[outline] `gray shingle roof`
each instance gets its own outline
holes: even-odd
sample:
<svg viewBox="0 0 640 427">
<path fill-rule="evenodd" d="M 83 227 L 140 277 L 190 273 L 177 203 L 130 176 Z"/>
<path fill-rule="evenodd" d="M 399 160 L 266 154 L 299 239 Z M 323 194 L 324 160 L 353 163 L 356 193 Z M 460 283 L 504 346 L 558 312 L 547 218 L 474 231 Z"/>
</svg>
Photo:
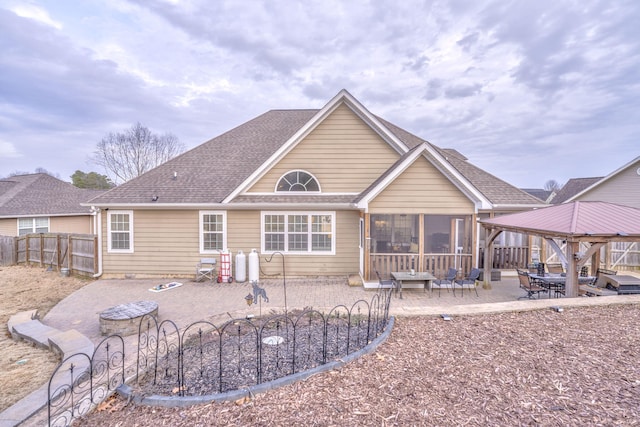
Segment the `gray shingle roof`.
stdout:
<svg viewBox="0 0 640 427">
<path fill-rule="evenodd" d="M 587 178 L 575 178 L 568 180 L 566 184 L 558 191 L 551 201 L 552 204 L 560 204 L 594 184 L 604 178 L 602 177 L 589 177 Z"/>
<path fill-rule="evenodd" d="M 546 201 L 552 193 L 552 191 L 543 189 L 522 188 L 521 190 L 526 192 L 531 195 L 541 200 L 542 201 Z"/>
<path fill-rule="evenodd" d="M 91 201 L 94 205 L 140 204 L 152 203 L 152 197 L 158 196 L 157 203 L 182 204 L 219 204 L 249 177 L 320 110 L 272 110 L 213 139 L 120 186 L 110 190 Z M 539 205 L 541 201 L 467 162 L 465 157 L 453 150 L 433 146 L 453 167 L 494 204 Z M 428 142 L 382 119 L 378 118 L 393 134 L 410 148 Z M 276 197 L 259 199 L 253 196 L 237 196 L 233 203 L 264 203 L 268 200 L 277 203 L 283 199 Z"/>
<path fill-rule="evenodd" d="M 151 203 L 153 196 L 158 196 L 158 203 L 181 203 L 185 204 L 218 203 L 222 201 L 285 143 L 297 131 L 314 116 L 317 110 L 272 110 L 184 153 L 150 171 L 95 198 L 90 202 L 97 205 L 104 204 L 112 204 Z"/>
<path fill-rule="evenodd" d="M 74 214 L 83 215 L 91 213 L 89 208 L 80 204 L 105 191 L 95 190 L 80 189 L 47 174 L 36 174 L 18 175 L 0 180 L 0 217 L 16 217 L 42 215 L 69 215 Z"/>
</svg>

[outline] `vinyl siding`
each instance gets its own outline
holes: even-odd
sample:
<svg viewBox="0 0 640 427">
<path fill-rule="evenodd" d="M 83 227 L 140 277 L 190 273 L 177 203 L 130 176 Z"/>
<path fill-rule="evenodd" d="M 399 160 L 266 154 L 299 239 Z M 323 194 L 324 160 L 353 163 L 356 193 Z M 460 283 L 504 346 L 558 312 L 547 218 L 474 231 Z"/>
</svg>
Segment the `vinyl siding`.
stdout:
<svg viewBox="0 0 640 427">
<path fill-rule="evenodd" d="M 399 155 L 366 124 L 347 107 L 342 104 L 321 123 L 251 188 L 249 192 L 272 193 L 279 179 L 286 173 L 292 170 L 304 170 L 314 175 L 319 182 L 323 193 L 359 193 L 366 188 L 398 159 Z"/>
<path fill-rule="evenodd" d="M 13 219 L 0 219 L 0 235 L 11 236 L 17 236 L 17 221 L 14 217 Z"/>
<path fill-rule="evenodd" d="M 93 234 L 92 220 L 92 216 L 85 216 L 53 217 L 49 217 L 49 232 L 54 233 Z M 8 218 L 6 219 L 0 219 L 0 235 L 14 236 L 18 236 L 18 222 L 17 218 Z"/>
<path fill-rule="evenodd" d="M 391 214 L 396 213 L 417 214 L 421 213 L 440 214 L 474 214 L 474 204 L 430 163 L 425 158 L 419 158 L 378 195 L 369 205 L 369 212 Z"/>
<path fill-rule="evenodd" d="M 198 259 L 207 255 L 199 255 L 199 210 L 184 211 L 176 210 L 157 211 L 143 210 L 135 210 L 133 214 L 133 237 L 134 253 L 109 253 L 107 247 L 108 243 L 107 234 L 107 215 L 104 211 L 102 222 L 103 236 L 103 266 L 104 274 L 117 276 L 130 275 L 138 276 L 171 275 L 193 276 Z"/>
<path fill-rule="evenodd" d="M 609 179 L 583 195 L 577 200 L 582 201 L 601 201 L 634 207 L 635 208 L 640 208 L 640 176 L 637 171 L 640 166 L 640 162 L 637 162 L 615 176 Z"/>
<path fill-rule="evenodd" d="M 84 216 L 56 217 L 50 217 L 50 232 L 55 233 L 67 233 L 90 234 L 94 233 L 92 222 L 93 217 L 88 215 Z"/>
<path fill-rule="evenodd" d="M 103 219 L 103 268 L 105 277 L 122 277 L 127 275 L 139 277 L 161 276 L 193 278 L 196 264 L 201 257 L 212 257 L 199 253 L 199 210 L 182 211 L 174 210 L 158 211 L 138 210 L 133 213 L 134 233 L 134 253 L 107 253 L 107 217 L 105 212 Z M 288 277 L 316 275 L 345 275 L 357 272 L 359 264 L 358 235 L 358 212 L 336 212 L 336 255 L 330 256 L 306 255 L 302 256 L 286 255 L 286 273 Z M 235 256 L 240 249 L 248 256 L 252 248 L 260 250 L 260 211 L 227 211 L 227 244 L 232 253 L 232 263 L 235 270 Z M 265 263 L 265 255 L 260 255 L 260 265 L 265 274 L 282 274 L 282 258 L 276 255 L 271 263 Z"/>
</svg>

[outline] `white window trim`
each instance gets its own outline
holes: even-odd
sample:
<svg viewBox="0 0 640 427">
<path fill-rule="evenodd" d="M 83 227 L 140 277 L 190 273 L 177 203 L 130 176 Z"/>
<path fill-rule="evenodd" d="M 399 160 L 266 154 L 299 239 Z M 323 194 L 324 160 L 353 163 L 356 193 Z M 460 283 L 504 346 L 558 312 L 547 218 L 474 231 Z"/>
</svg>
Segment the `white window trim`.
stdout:
<svg viewBox="0 0 640 427">
<path fill-rule="evenodd" d="M 322 189 L 319 181 L 315 175 L 305 170 L 299 169 L 293 169 L 295 170 L 290 170 L 280 176 L 280 177 L 276 182 L 274 190 L 274 193 L 285 194 L 317 194 L 322 193 Z M 278 186 L 282 179 L 287 175 L 294 172 L 300 172 L 305 173 L 312 177 L 318 186 L 318 191 L 278 191 Z"/>
<path fill-rule="evenodd" d="M 31 234 L 36 233 L 36 219 L 42 219 L 43 217 L 23 217 L 21 218 L 17 218 L 17 224 L 16 222 L 17 230 L 17 235 L 20 235 L 20 220 L 30 219 L 31 221 L 31 231 L 26 234 Z M 47 233 L 50 232 L 51 227 L 50 226 L 50 217 L 45 217 L 47 221 Z"/>
<path fill-rule="evenodd" d="M 336 242 L 337 238 L 336 233 L 336 211 L 261 211 L 261 253 L 266 254 L 272 254 L 278 252 L 289 255 L 312 256 L 327 256 L 336 254 Z M 311 237 L 314 233 L 312 233 L 312 224 L 309 220 L 308 236 L 309 234 L 308 245 L 308 251 L 291 251 L 287 250 L 288 246 L 288 221 L 287 217 L 290 215 L 306 215 L 309 217 L 313 215 L 322 215 L 331 216 L 331 251 L 311 251 L 312 240 Z M 285 215 L 285 233 L 284 250 L 280 251 L 269 251 L 265 249 L 265 215 Z"/>
<path fill-rule="evenodd" d="M 223 250 L 226 250 L 227 246 L 227 211 L 199 211 L 199 228 L 198 232 L 199 236 L 199 249 L 201 254 L 218 254 L 222 251 L 218 250 L 204 250 L 204 233 L 203 229 L 204 221 L 204 215 L 222 215 L 223 223 Z"/>
<path fill-rule="evenodd" d="M 134 253 L 134 217 L 133 210 L 108 210 L 107 213 L 107 236 L 108 244 L 107 251 L 110 253 Z M 129 222 L 130 226 L 129 233 L 129 239 L 130 245 L 129 249 L 112 249 L 112 244 L 111 216 L 117 214 L 125 214 L 129 215 Z"/>
</svg>

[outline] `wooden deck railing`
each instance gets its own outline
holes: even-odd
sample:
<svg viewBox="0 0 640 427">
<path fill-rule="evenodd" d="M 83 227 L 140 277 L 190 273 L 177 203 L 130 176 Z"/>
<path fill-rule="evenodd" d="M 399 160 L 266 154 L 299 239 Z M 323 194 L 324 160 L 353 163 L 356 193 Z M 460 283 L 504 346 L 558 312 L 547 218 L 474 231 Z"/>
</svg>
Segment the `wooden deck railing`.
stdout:
<svg viewBox="0 0 640 427">
<path fill-rule="evenodd" d="M 443 277 L 449 268 L 458 268 L 460 277 L 464 277 L 472 268 L 472 258 L 471 254 L 444 254 L 440 253 L 436 254 L 424 254 L 421 258 L 418 254 L 394 253 L 386 254 L 373 254 L 370 256 L 371 266 L 370 274 L 367 280 L 373 281 L 377 280 L 375 272 L 377 270 L 383 278 L 389 278 L 391 272 L 400 271 L 409 271 L 412 267 L 417 271 L 426 271 L 431 273 L 437 277 Z"/>
<path fill-rule="evenodd" d="M 526 268 L 529 263 L 529 247 L 493 247 L 493 263 L 492 268 L 498 270 L 507 269 Z M 478 265 L 482 267 L 484 260 L 484 249 L 480 249 L 480 256 Z"/>
</svg>

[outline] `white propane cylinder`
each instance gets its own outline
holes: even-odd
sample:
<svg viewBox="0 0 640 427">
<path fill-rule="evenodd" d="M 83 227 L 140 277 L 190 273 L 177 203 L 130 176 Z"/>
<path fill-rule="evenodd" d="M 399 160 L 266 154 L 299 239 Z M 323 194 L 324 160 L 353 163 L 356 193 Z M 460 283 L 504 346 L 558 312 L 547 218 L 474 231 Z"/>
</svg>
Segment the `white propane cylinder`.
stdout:
<svg viewBox="0 0 640 427">
<path fill-rule="evenodd" d="M 252 249 L 249 255 L 249 281 L 254 282 L 259 281 L 259 256 L 256 249 Z"/>
<path fill-rule="evenodd" d="M 246 282 L 246 257 L 242 250 L 238 250 L 236 257 L 235 264 L 235 278 L 236 282 Z"/>
</svg>

